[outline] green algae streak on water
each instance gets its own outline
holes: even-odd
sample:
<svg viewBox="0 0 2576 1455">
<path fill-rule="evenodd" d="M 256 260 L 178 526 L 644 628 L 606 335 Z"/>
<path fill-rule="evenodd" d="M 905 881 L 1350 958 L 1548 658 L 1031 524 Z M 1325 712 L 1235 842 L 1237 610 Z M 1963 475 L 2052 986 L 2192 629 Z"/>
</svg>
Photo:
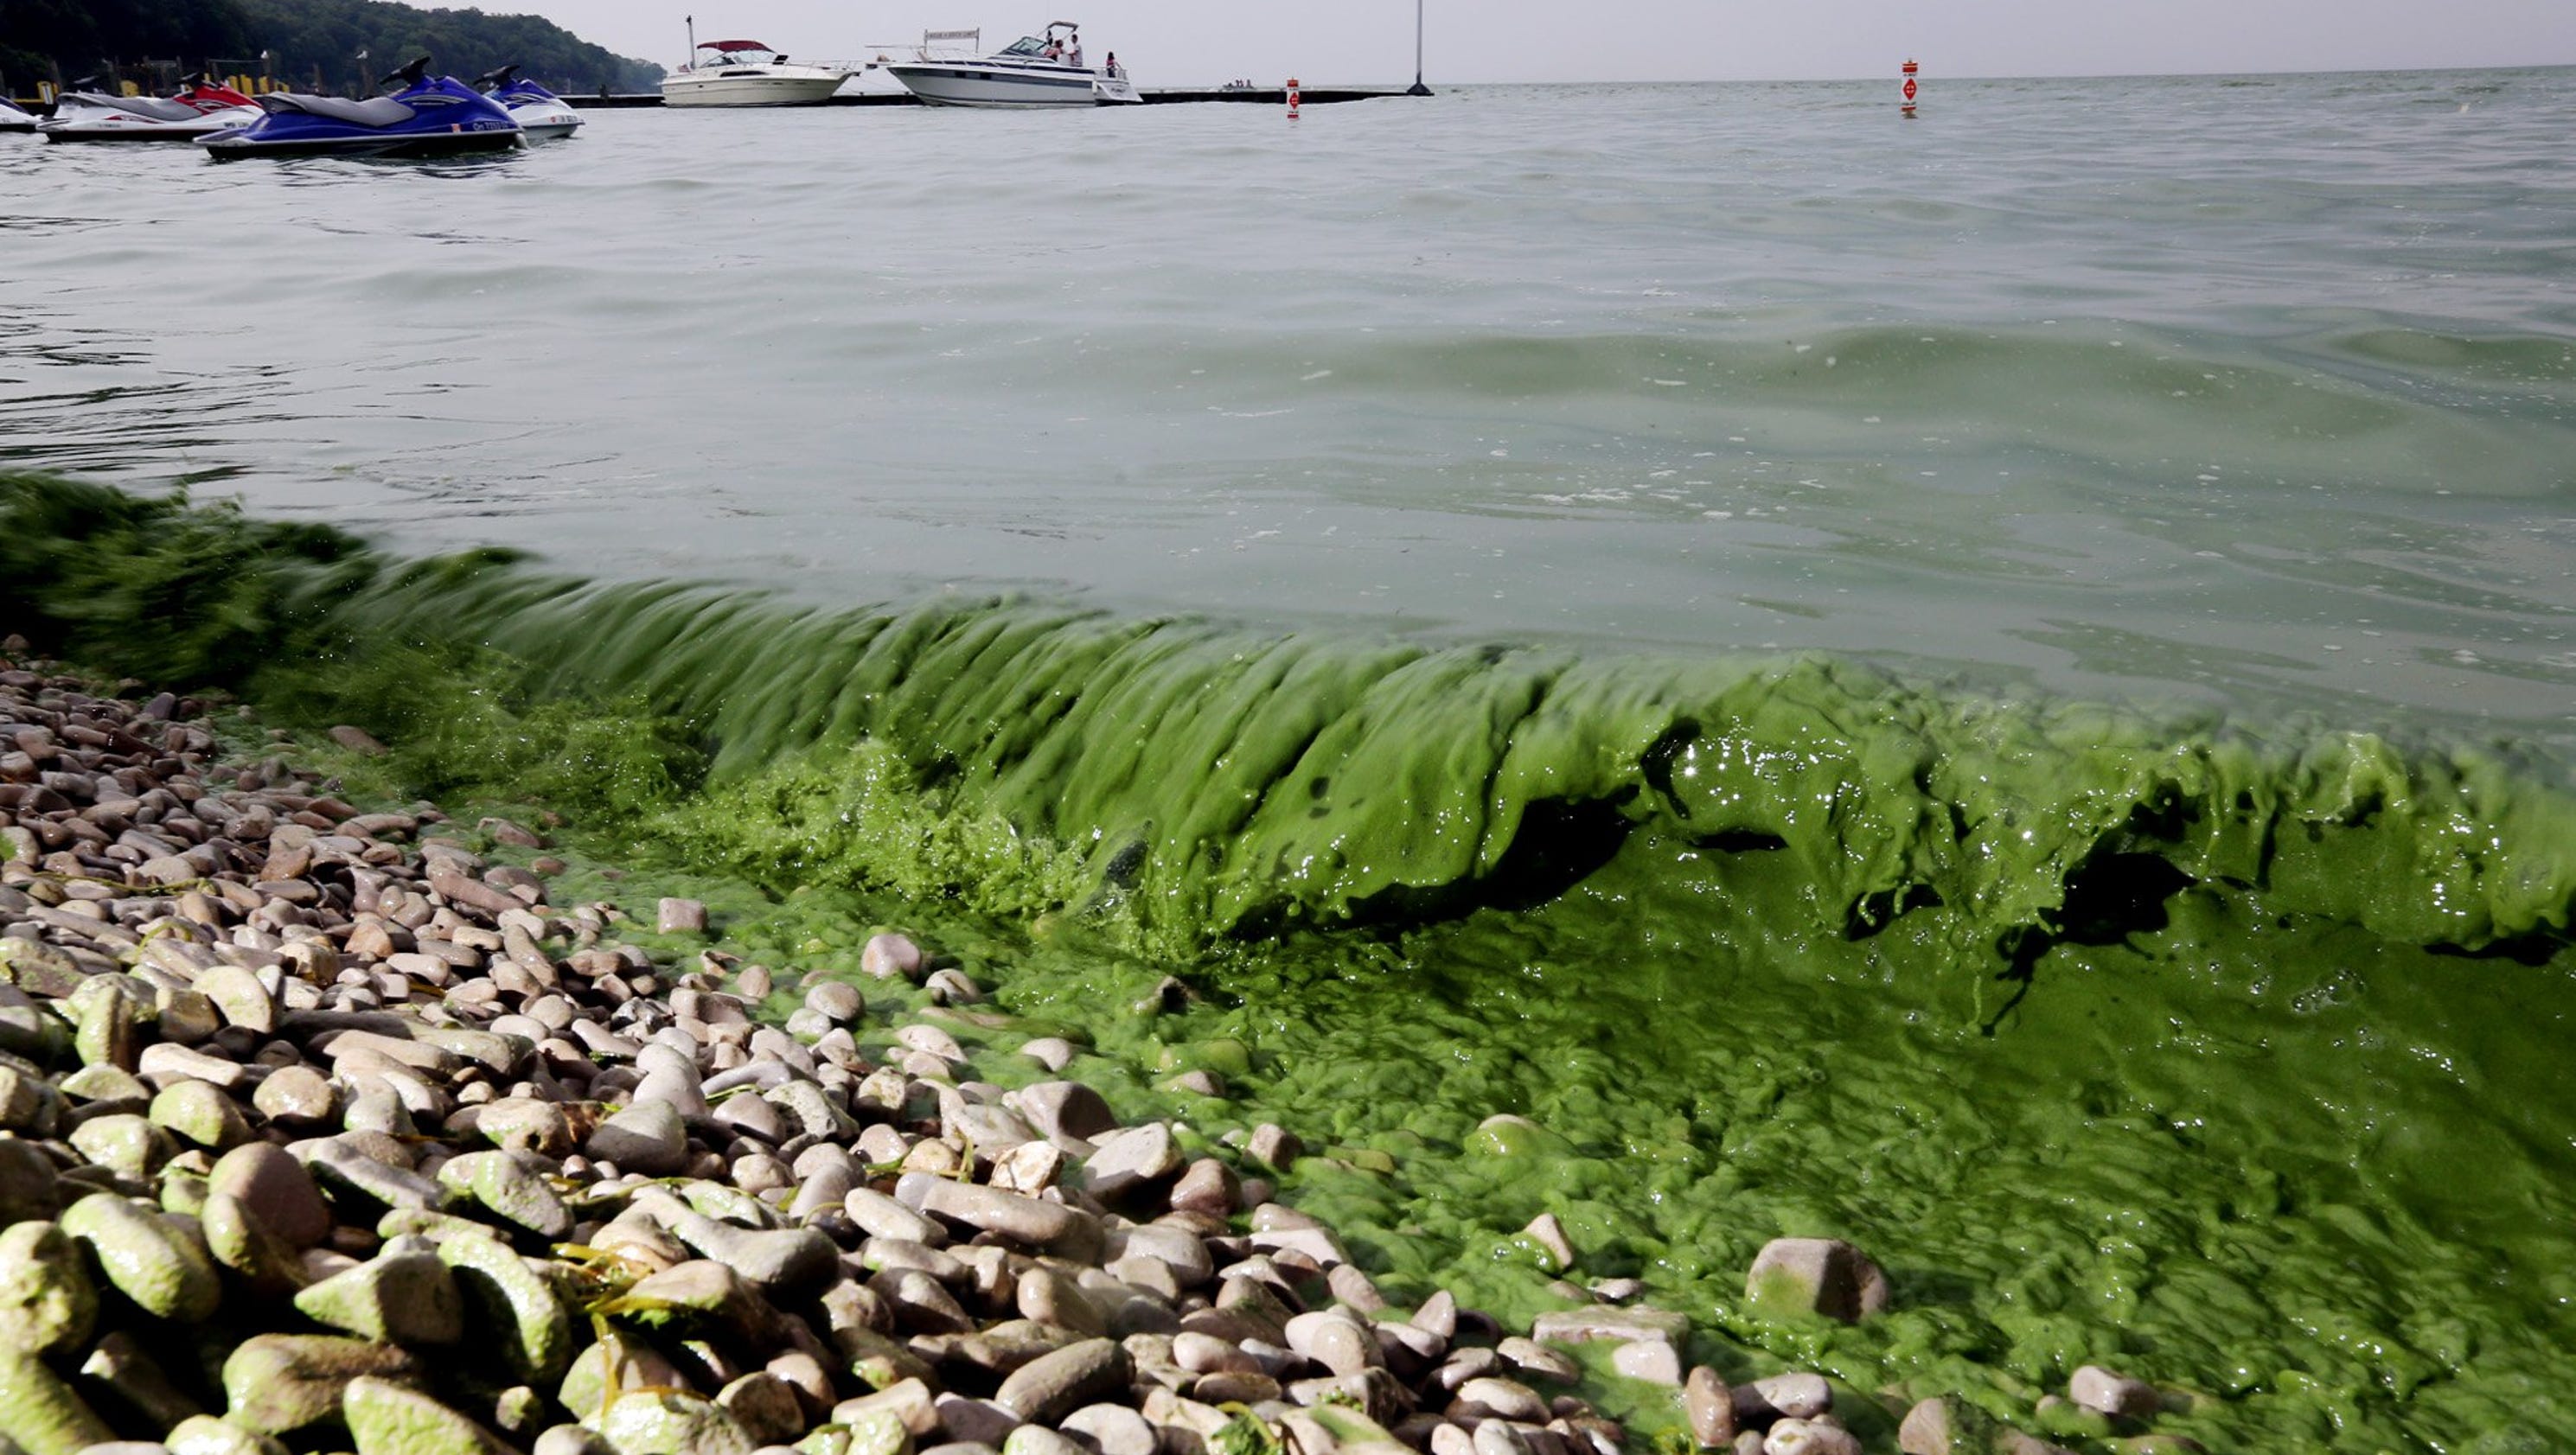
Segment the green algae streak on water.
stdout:
<svg viewBox="0 0 2576 1455">
<path fill-rule="evenodd" d="M 593 805 L 596 850 L 710 878 L 741 949 L 783 963 L 841 964 L 874 922 L 908 922 L 966 955 L 1018 1014 L 1088 1028 L 1109 1065 L 1085 1073 L 1150 1102 L 1159 1073 L 1202 1064 L 1360 1169 L 1297 1182 L 1405 1297 L 1442 1283 L 1515 1314 L 1550 1305 L 1539 1255 L 1512 1235 L 1540 1210 L 1565 1219 L 1590 1276 L 1636 1275 L 1711 1331 L 1701 1352 L 1743 1376 L 1795 1361 L 1864 1389 L 1963 1389 L 2015 1419 L 2084 1361 L 2140 1367 L 2202 1402 L 2172 1423 L 2238 1449 L 2514 1448 L 2513 1432 L 2576 1429 L 2554 1385 L 2576 1288 L 2562 1044 L 2576 1017 L 2566 942 L 2576 801 L 2511 763 L 2457 748 L 2329 734 L 2260 741 L 2217 725 L 1970 697 L 1813 660 L 1585 665 L 1554 653 L 1369 647 L 998 604 L 826 615 L 699 589 L 586 586 L 491 558 L 389 563 L 332 537 L 23 478 L 7 482 L 9 613 L 85 655 L 187 672 L 158 641 L 121 660 L 140 612 L 234 623 L 205 661 L 286 710 L 372 721 L 409 749 L 408 783 Z M 1792 1232 L 1848 1235 L 1885 1257 L 1903 1293 L 1898 1313 L 1854 1331 L 1772 1320 L 1742 1301 L 1742 1272 L 1762 1240 Z M 1126 1012 L 1166 969 L 1186 969 L 1206 998 L 1175 1021 Z M 1167 1095 L 1161 1103 L 1211 1129 L 1245 1113 Z M 254 653 L 319 656 L 322 666 L 245 671 Z"/>
<path fill-rule="evenodd" d="M 353 785 L 570 811 L 590 860 L 645 870 L 565 892 L 707 896 L 737 948 L 788 968 L 845 968 L 860 935 L 897 924 L 959 956 L 1030 1024 L 1090 1027 L 1082 1075 L 1208 1131 L 1275 1117 L 1335 1155 L 1290 1179 L 1407 1299 L 1440 1282 L 1507 1311 L 1549 1301 L 1526 1219 L 1557 1210 L 1594 1276 L 1634 1274 L 1704 1331 L 1695 1352 L 1738 1376 L 1810 1363 L 1862 1390 L 1960 1390 L 2014 1420 L 2094 1358 L 2193 1397 L 2161 1423 L 2226 1451 L 2575 1449 L 2576 1111 L 2567 1098 L 2576 748 L 2576 266 L 2566 249 L 2576 72 L 1945 83 L 1923 121 L 1900 127 L 1883 86 L 1465 88 L 1420 106 L 1146 108 L 1046 118 L 867 110 L 776 117 L 604 114 L 578 142 L 477 165 L 211 168 L 171 152 L 0 146 L 0 461 L 243 500 L 249 514 L 149 506 L 54 481 L 9 483 L 0 540 L 4 625 L 153 680 L 233 682 L 289 722 L 367 724 L 397 748 Z M 1899 1312 L 1852 1331 L 1772 1323 L 1741 1304 L 1742 1269 L 1773 1233 L 1849 1235 L 1891 1267 Z M 1173 971 L 1202 997 L 1173 1017 L 1129 1010 Z M 1201 1064 L 1237 1088 L 1225 1105 L 1156 1089 Z M 220 217 L 257 246 L 213 249 L 172 217 Z"/>
</svg>

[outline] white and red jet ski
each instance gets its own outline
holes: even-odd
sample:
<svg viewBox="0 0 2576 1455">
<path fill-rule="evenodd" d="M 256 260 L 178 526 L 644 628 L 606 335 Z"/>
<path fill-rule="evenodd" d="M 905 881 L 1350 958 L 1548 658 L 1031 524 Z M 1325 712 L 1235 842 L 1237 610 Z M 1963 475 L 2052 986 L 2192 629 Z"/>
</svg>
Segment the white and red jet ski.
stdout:
<svg viewBox="0 0 2576 1455">
<path fill-rule="evenodd" d="M 57 98 L 52 118 L 39 124 L 39 131 L 51 142 L 132 141 L 188 141 L 258 119 L 263 113 L 253 97 L 194 76 L 182 90 L 170 98 L 120 97 L 92 91 L 71 91 Z"/>
</svg>

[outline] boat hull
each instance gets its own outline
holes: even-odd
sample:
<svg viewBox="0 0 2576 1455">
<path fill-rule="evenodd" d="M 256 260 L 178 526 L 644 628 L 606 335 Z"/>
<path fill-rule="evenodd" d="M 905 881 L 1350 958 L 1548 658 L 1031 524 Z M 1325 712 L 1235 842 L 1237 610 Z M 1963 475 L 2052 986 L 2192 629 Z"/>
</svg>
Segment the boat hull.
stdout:
<svg viewBox="0 0 2576 1455">
<path fill-rule="evenodd" d="M 49 143 L 186 143 L 255 121 L 261 113 L 251 110 L 216 114 L 197 121 L 186 122 L 98 119 L 87 119 L 73 122 L 55 121 L 39 123 L 37 128 Z"/>
<path fill-rule="evenodd" d="M 382 136 L 300 137 L 289 139 L 262 139 L 231 132 L 206 138 L 200 143 L 214 160 L 229 161 L 250 158 L 287 158 L 332 156 L 374 158 L 423 158 L 485 153 L 514 149 L 523 145 L 523 133 L 514 129 Z"/>
<path fill-rule="evenodd" d="M 990 109 L 1034 109 L 1086 107 L 1137 101 L 1133 86 L 1122 77 L 1107 81 L 1088 70 L 1015 70 L 968 62 L 891 62 L 882 68 L 925 104 Z"/>
<path fill-rule="evenodd" d="M 847 79 L 843 76 L 791 77 L 765 76 L 727 77 L 667 77 L 662 88 L 665 107 L 768 107 L 821 105 L 828 100 Z"/>
<path fill-rule="evenodd" d="M 509 107 L 512 117 L 519 122 L 523 134 L 530 141 L 561 139 L 572 135 L 584 122 L 584 118 L 567 106 L 557 103 L 549 105 L 532 104 Z"/>
</svg>

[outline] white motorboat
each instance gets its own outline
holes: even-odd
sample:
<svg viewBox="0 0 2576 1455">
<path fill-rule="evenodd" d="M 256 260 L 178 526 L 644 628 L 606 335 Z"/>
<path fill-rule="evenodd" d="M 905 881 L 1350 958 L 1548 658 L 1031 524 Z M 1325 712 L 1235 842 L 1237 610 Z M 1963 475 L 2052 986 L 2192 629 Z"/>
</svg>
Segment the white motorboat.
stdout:
<svg viewBox="0 0 2576 1455">
<path fill-rule="evenodd" d="M 825 102 L 855 70 L 847 66 L 790 64 L 786 56 L 757 40 L 719 40 L 693 46 L 693 62 L 665 76 L 662 90 L 666 106 L 773 106 L 816 105 Z"/>
<path fill-rule="evenodd" d="M 39 122 L 36 116 L 19 108 L 5 99 L 0 99 L 0 133 L 11 132 L 33 132 L 38 128 Z"/>
<path fill-rule="evenodd" d="M 1142 98 L 1113 54 L 1096 68 L 1084 62 L 1075 22 L 1050 22 L 1043 36 L 1025 36 L 1004 49 L 979 57 L 946 57 L 933 54 L 927 45 L 915 61 L 886 63 L 881 67 L 926 104 L 1000 108 L 1076 107 L 1140 103 Z"/>
<path fill-rule="evenodd" d="M 586 120 L 558 95 L 540 83 L 517 76 L 518 66 L 513 64 L 479 78 L 475 86 L 510 113 L 529 142 L 570 137 Z"/>
<path fill-rule="evenodd" d="M 86 91 L 66 92 L 56 99 L 52 116 L 37 127 L 49 142 L 113 142 L 188 141 L 256 121 L 263 113 L 259 103 L 246 94 L 193 77 L 189 85 L 171 98 L 121 97 Z"/>
</svg>

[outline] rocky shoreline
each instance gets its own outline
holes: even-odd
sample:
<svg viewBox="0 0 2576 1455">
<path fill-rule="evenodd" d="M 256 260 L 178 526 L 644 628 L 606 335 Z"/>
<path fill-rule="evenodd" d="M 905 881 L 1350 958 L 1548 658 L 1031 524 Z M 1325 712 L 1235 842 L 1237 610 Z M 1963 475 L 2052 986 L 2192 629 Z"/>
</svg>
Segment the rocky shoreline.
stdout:
<svg viewBox="0 0 2576 1455">
<path fill-rule="evenodd" d="M 1607 1342 L 1617 1374 L 1670 1386 L 1695 1446 L 1753 1455 L 1850 1455 L 1867 1447 L 1835 1414 L 1833 1384 L 1797 1371 L 1735 1386 L 1689 1360 L 1685 1315 L 1619 1303 L 1627 1287 L 1513 1330 L 1441 1293 L 1396 1310 L 1326 1225 L 1275 1200 L 1273 1178 L 1301 1155 L 1294 1133 L 1266 1124 L 1224 1155 L 1196 1155 L 1171 1123 L 1126 1123 L 1095 1089 L 1061 1078 L 1006 1089 L 982 1078 L 952 1028 L 995 1023 L 976 984 L 898 934 L 865 945 L 862 974 L 926 989 L 930 1006 L 889 1028 L 850 980 L 786 977 L 709 951 L 679 964 L 622 941 L 616 905 L 549 903 L 548 862 L 489 864 L 433 806 L 367 813 L 279 759 L 230 761 L 196 700 L 105 696 L 7 642 L 0 657 L 0 1452 L 356 1450 L 361 1455 L 807 1452 L 822 1455 L 1331 1455 L 1611 1455 L 1647 1445 L 1572 1391 L 1586 1376 L 1566 1345 Z M 1772 1307 L 1851 1321 L 1887 1307 L 1888 1281 L 1847 1244 L 1788 1238 L 1762 1251 L 1747 1291 Z M 1871 1410 L 1906 1455 L 2057 1449 L 1947 1396 Z M 2142 1430 L 2166 1398 L 2145 1384 L 2087 1367 L 2059 1403 L 2135 1450 L 2195 1448 Z M 651 910 L 657 936 L 704 930 L 702 906 L 667 898 Z M 1077 1048 L 1045 1037 L 1010 1052 L 1055 1076 Z M 538 833 L 488 818 L 478 838 L 541 851 Z M 802 992 L 782 1026 L 760 1018 L 777 991 Z M 1545 1216 L 1528 1233 L 1554 1252 L 1565 1234 Z"/>
</svg>

